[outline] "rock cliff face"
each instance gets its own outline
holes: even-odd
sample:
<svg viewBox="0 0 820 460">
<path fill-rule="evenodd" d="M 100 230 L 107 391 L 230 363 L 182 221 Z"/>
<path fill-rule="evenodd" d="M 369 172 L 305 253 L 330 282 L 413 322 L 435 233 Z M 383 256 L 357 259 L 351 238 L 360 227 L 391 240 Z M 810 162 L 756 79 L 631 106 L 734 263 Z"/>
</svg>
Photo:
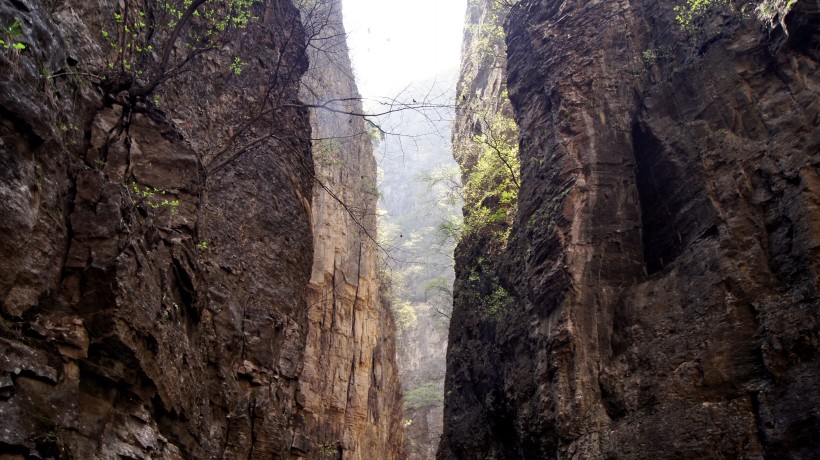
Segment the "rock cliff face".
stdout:
<svg viewBox="0 0 820 460">
<path fill-rule="evenodd" d="M 413 460 L 431 460 L 435 458 L 443 427 L 443 410 L 444 352 L 446 345 L 446 328 L 442 326 L 440 317 L 433 316 L 432 307 L 419 312 L 418 326 L 405 334 L 399 336 L 401 343 L 400 352 L 398 356 L 405 393 L 405 412 L 408 459 Z"/>
<path fill-rule="evenodd" d="M 490 261 L 501 266 L 498 283 L 512 296 L 510 308 L 492 317 L 481 314 L 481 299 L 471 299 L 464 287 L 487 253 L 470 238 L 457 251 L 456 303 L 451 326 L 445 408 L 445 432 L 438 458 L 813 458 L 820 455 L 819 424 L 818 292 L 820 224 L 820 104 L 818 62 L 820 3 L 798 0 L 784 22 L 770 31 L 753 18 L 717 5 L 697 17 L 695 27 L 684 29 L 676 21 L 673 1 L 620 1 L 602 2 L 533 0 L 514 6 L 506 25 L 509 94 L 520 131 L 521 178 L 517 213 L 507 248 Z"/>
<path fill-rule="evenodd" d="M 360 452 L 387 459 L 402 447 L 400 426 L 392 429 L 396 444 L 385 435 L 365 437 L 397 417 L 390 323 L 379 308 L 371 259 L 345 265 L 349 285 L 362 285 L 362 315 L 357 318 L 355 345 L 328 347 L 356 373 L 342 399 L 350 407 L 348 425 L 329 428 L 320 423 L 338 400 L 338 389 L 315 386 L 318 337 L 312 303 L 311 267 L 321 264 L 322 220 L 340 224 L 333 231 L 350 234 L 350 245 L 362 244 L 351 224 L 326 214 L 315 196 L 310 114 L 297 97 L 308 64 L 305 27 L 291 1 L 237 2 L 253 18 L 243 26 L 238 15 L 225 28 L 205 14 L 192 16 L 186 39 L 172 35 L 169 28 L 140 26 L 166 16 L 176 25 L 185 10 L 147 9 L 132 2 L 3 0 L 0 5 L 4 41 L 26 46 L 0 50 L 0 348 L 0 454 L 5 458 L 357 458 Z M 361 151 L 361 175 L 371 174 L 367 151 Z M 358 266 L 367 282 L 354 282 Z M 159 64 L 168 48 L 167 67 Z M 199 52 L 218 42 L 218 50 Z"/>
<path fill-rule="evenodd" d="M 349 59 L 341 13 L 341 1 L 320 2 L 307 15 L 314 46 L 308 49 L 311 67 L 303 82 L 302 97 L 305 102 L 328 107 L 313 110 L 311 119 L 317 180 L 313 195 L 314 258 L 308 293 L 308 337 L 301 386 L 311 427 L 327 457 L 367 460 L 405 458 L 402 413 L 401 384 L 396 366 L 395 327 L 388 303 L 382 302 L 377 268 L 376 219 L 378 193 L 372 139 L 361 116 L 362 110 Z"/>
</svg>

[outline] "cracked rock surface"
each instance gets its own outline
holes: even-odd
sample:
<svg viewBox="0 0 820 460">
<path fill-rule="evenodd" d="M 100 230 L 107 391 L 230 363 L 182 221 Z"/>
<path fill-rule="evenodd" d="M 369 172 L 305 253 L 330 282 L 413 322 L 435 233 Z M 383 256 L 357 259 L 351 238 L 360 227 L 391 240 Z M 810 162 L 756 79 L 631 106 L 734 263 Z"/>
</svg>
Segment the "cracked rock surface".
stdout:
<svg viewBox="0 0 820 460">
<path fill-rule="evenodd" d="M 817 433 L 820 421 L 818 283 L 820 272 L 820 89 L 818 59 L 820 12 L 816 1 L 798 1 L 785 21 L 789 33 L 722 10 L 707 16 L 692 33 L 677 27 L 672 1 L 534 1 L 515 7 L 506 23 L 506 81 L 520 132 L 521 180 L 517 215 L 508 247 L 490 261 L 503 267 L 500 282 L 514 298 L 514 306 L 496 317 L 484 317 L 460 287 L 486 254 L 470 240 L 456 251 L 456 301 L 450 333 L 444 431 L 439 459 L 490 458 L 501 459 L 814 458 L 820 455 Z M 492 91 L 481 79 L 473 92 Z"/>
</svg>

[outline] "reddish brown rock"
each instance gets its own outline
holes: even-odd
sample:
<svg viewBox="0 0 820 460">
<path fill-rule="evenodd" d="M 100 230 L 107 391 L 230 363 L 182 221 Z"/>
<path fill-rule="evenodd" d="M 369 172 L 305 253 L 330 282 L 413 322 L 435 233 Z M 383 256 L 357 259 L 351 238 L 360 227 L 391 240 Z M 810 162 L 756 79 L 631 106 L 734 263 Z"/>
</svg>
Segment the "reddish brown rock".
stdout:
<svg viewBox="0 0 820 460">
<path fill-rule="evenodd" d="M 438 458 L 812 458 L 820 455 L 818 440 L 818 332 L 818 164 L 820 160 L 817 34 L 819 13 L 816 2 L 798 2 L 786 21 L 790 35 L 728 10 L 712 9 L 692 33 L 681 30 L 675 20 L 674 2 L 532 2 L 514 8 L 507 24 L 508 85 L 520 132 L 522 174 L 519 208 L 509 248 L 492 261 L 503 266 L 499 281 L 514 297 L 514 307 L 498 318 L 483 318 L 456 282 L 456 302 L 451 329 L 444 436 Z M 481 247 L 457 250 L 462 281 L 478 264 Z"/>
<path fill-rule="evenodd" d="M 356 359 L 356 397 L 350 399 L 347 426 L 312 423 L 312 416 L 329 417 L 334 394 L 321 387 L 311 400 L 305 390 L 318 346 L 308 341 L 317 334 L 310 321 L 309 286 L 314 258 L 314 223 L 324 218 L 323 207 L 312 202 L 314 178 L 309 111 L 298 98 L 299 83 L 308 66 L 304 28 L 291 1 L 255 1 L 249 27 L 229 30 L 226 48 L 198 56 L 144 99 L 135 90 L 141 83 L 118 80 L 105 70 L 118 58 L 103 37 L 115 29 L 118 1 L 0 1 L 2 24 L 19 19 L 27 49 L 14 55 L 0 50 L 0 316 L 0 458 L 321 458 L 321 442 L 345 430 L 343 448 L 375 458 L 386 458 L 402 446 L 401 430 L 381 430 L 391 419 L 397 398 L 390 324 L 379 305 L 374 271 L 363 278 L 360 310 L 356 340 L 333 356 L 349 364 Z M 253 113 L 267 94 L 276 96 L 275 110 Z M 339 219 L 330 232 L 349 232 L 348 224 Z M 364 156 L 362 174 L 373 174 Z M 373 268 L 372 257 L 358 266 Z M 363 243 L 353 234 L 346 243 Z M 349 200 L 370 200 L 351 193 Z M 241 73 L 230 69 L 241 61 Z M 352 264 L 343 268 L 352 277 Z"/>
<path fill-rule="evenodd" d="M 376 189 L 376 166 L 371 139 L 362 117 L 355 115 L 363 113 L 348 54 L 341 14 L 341 2 L 333 0 L 315 10 L 309 24 L 317 22 L 322 26 L 309 53 L 311 66 L 303 82 L 302 99 L 321 107 L 311 110 L 311 120 L 316 177 L 313 193 L 313 213 L 314 259 L 308 291 L 308 327 L 304 370 L 300 379 L 300 399 L 296 400 L 304 409 L 307 436 L 301 442 L 320 457 L 369 460 L 405 458 L 402 419 L 401 385 L 396 365 L 395 327 L 390 309 L 382 300 L 377 268 L 376 217 L 378 193 Z"/>
</svg>

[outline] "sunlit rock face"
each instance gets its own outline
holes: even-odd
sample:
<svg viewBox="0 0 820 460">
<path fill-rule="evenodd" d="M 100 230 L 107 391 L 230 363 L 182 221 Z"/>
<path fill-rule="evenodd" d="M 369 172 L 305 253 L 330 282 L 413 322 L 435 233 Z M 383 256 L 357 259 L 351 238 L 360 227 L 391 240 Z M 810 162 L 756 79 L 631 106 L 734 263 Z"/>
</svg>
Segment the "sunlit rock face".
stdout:
<svg viewBox="0 0 820 460">
<path fill-rule="evenodd" d="M 309 48 L 310 68 L 303 82 L 301 97 L 308 103 L 327 107 L 311 110 L 312 141 L 316 178 L 313 190 L 313 213 L 314 259 L 308 291 L 308 331 L 304 371 L 300 380 L 300 392 L 304 397 L 306 425 L 320 451 L 326 458 L 360 459 L 364 460 L 405 458 L 402 419 L 401 385 L 396 366 L 395 326 L 389 306 L 381 296 L 377 266 L 378 252 L 376 224 L 378 191 L 372 139 L 361 116 L 362 108 L 349 59 L 339 1 L 320 4 L 312 13 L 315 24 L 322 26 Z"/>
<path fill-rule="evenodd" d="M 312 274 L 321 259 L 322 235 L 348 233 L 350 245 L 367 246 L 353 224 L 327 209 L 316 193 L 310 110 L 298 99 L 309 63 L 305 48 L 310 36 L 291 1 L 272 0 L 248 3 L 251 20 L 243 27 L 225 27 L 216 39 L 224 46 L 198 54 L 182 43 L 204 35 L 185 35 L 169 53 L 172 71 L 152 90 L 143 92 L 152 77 L 149 64 L 159 62 L 170 28 L 156 34 L 155 49 L 130 49 L 142 58 L 127 62 L 118 52 L 116 33 L 146 30 L 138 24 L 168 12 L 122 17 L 124 5 L 141 8 L 136 2 L 15 0 L 0 2 L 1 39 L 25 45 L 23 50 L 0 47 L 0 347 L 0 458 L 338 458 L 393 458 L 403 448 L 401 428 L 384 428 L 401 411 L 393 367 L 392 326 L 379 306 L 372 256 L 354 249 L 339 266 L 341 296 L 358 299 L 355 326 L 345 322 L 357 339 L 344 347 L 310 342 L 326 336 L 315 330 Z M 326 348 L 355 373 L 355 380 L 334 373 L 320 378 L 346 380 L 327 388 L 313 387 L 317 350 Z M 369 153 L 362 150 L 360 175 L 373 174 Z M 201 14 L 192 20 L 202 31 L 209 19 Z M 327 415 L 336 410 L 346 413 L 344 423 Z M 344 196 L 352 202 L 369 202 L 353 193 Z"/>
<path fill-rule="evenodd" d="M 491 262 L 503 266 L 500 282 L 511 294 L 515 305 L 501 315 L 482 317 L 478 301 L 461 303 L 458 280 L 449 347 L 444 434 L 438 458 L 813 458 L 820 455 L 818 440 L 818 327 L 820 110 L 818 58 L 818 3 L 798 1 L 783 23 L 770 30 L 751 16 L 717 6 L 698 18 L 693 29 L 681 28 L 672 1 L 578 2 L 531 1 L 514 8 L 505 25 L 508 63 L 505 76 L 520 133 L 521 177 L 518 211 L 507 250 Z M 480 264 L 477 253 L 457 251 L 464 279 Z"/>
</svg>

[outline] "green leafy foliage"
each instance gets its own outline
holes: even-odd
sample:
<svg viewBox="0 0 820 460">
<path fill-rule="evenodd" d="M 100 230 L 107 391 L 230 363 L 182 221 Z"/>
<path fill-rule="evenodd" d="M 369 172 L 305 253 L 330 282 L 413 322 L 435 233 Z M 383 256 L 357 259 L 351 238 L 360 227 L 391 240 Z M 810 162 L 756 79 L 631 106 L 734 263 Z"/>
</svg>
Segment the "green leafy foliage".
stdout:
<svg viewBox="0 0 820 460">
<path fill-rule="evenodd" d="M 467 26 L 467 33 L 473 36 L 472 49 L 478 59 L 481 60 L 494 57 L 499 54 L 504 52 L 503 44 L 505 35 L 503 27 L 494 16 L 498 13 L 490 13 L 494 15 L 482 23 L 471 24 Z"/>
<path fill-rule="evenodd" d="M 168 192 L 164 190 L 152 187 L 144 187 L 132 182 L 130 191 L 135 199 L 135 206 L 157 210 L 158 209 L 166 208 L 170 209 L 170 215 L 175 217 L 178 213 L 178 207 L 181 202 L 177 199 L 170 199 L 165 198 Z"/>
<path fill-rule="evenodd" d="M 18 52 L 26 49 L 27 46 L 20 40 L 23 38 L 23 33 L 21 24 L 18 20 L 14 20 L 10 25 L 0 24 L 0 46 L 5 50 L 13 50 Z"/>
<path fill-rule="evenodd" d="M 463 229 L 463 222 L 464 224 L 463 216 L 459 215 L 450 215 L 444 217 L 439 223 L 436 228 L 436 233 L 441 241 L 448 241 L 457 242 L 461 237 Z"/>
<path fill-rule="evenodd" d="M 463 227 L 463 235 L 470 235 L 481 231 L 489 226 L 494 226 L 496 238 L 505 243 L 509 235 L 510 226 L 517 210 L 518 193 L 520 177 L 520 162 L 517 137 L 518 129 L 513 119 L 499 112 L 493 113 L 486 112 L 482 118 L 486 120 L 484 133 L 474 136 L 473 142 L 477 148 L 473 166 L 468 173 L 464 189 L 465 202 L 468 204 Z"/>
<path fill-rule="evenodd" d="M 484 257 L 480 257 L 475 260 L 466 280 L 467 286 L 462 288 L 463 292 L 472 297 L 470 304 L 475 306 L 476 310 L 481 317 L 488 318 L 498 318 L 502 314 L 510 310 L 514 302 L 514 297 L 502 286 L 496 266 L 490 263 Z"/>
<path fill-rule="evenodd" d="M 233 61 L 230 66 L 230 68 L 233 73 L 237 75 L 241 75 L 242 71 L 242 67 L 244 66 L 244 63 L 240 57 L 235 57 Z"/>
<path fill-rule="evenodd" d="M 695 20 L 714 7 L 718 5 L 725 5 L 729 4 L 729 0 L 686 0 L 685 4 L 673 7 L 676 14 L 676 20 L 681 27 L 685 29 L 693 29 L 695 26 Z"/>
<path fill-rule="evenodd" d="M 773 0 L 751 1 L 723 0 L 687 0 L 680 5 L 675 6 L 676 20 L 682 29 L 691 31 L 696 30 L 699 19 L 718 8 L 722 8 L 729 12 L 738 13 L 742 16 L 753 9 L 757 18 L 766 23 L 772 28 L 779 23 L 786 30 L 784 19 L 798 0 Z"/>
<path fill-rule="evenodd" d="M 318 453 L 321 458 L 336 458 L 339 454 L 339 449 L 333 444 L 326 444 L 319 446 Z"/>
<path fill-rule="evenodd" d="M 259 18 L 253 14 L 253 7 L 258 0 L 150 0 L 144 2 L 124 1 L 112 15 L 113 28 L 101 30 L 101 35 L 115 53 L 116 58 L 107 64 L 108 70 L 152 81 L 160 81 L 175 74 L 195 56 L 205 52 L 222 50 L 227 43 L 228 33 L 232 30 L 245 28 Z M 243 63 L 240 57 L 234 57 L 229 69 L 238 76 L 242 71 Z"/>
<path fill-rule="evenodd" d="M 498 315 L 508 310 L 512 303 L 513 298 L 503 286 L 496 284 L 495 288 L 489 296 L 485 296 L 483 299 L 480 312 L 485 315 L 493 316 Z"/>
<path fill-rule="evenodd" d="M 431 382 L 410 390 L 405 393 L 404 400 L 405 409 L 417 408 L 429 405 L 439 405 L 443 404 L 443 393 L 440 388 L 435 382 Z"/>
<path fill-rule="evenodd" d="M 504 86 L 489 96 L 480 88 L 474 88 L 476 72 L 467 70 L 459 84 L 459 95 L 457 100 L 461 116 L 469 120 L 466 124 L 479 133 L 468 139 L 462 138 L 455 143 L 455 156 L 460 159 L 465 172 L 463 195 L 465 207 L 463 224 L 456 228 L 453 221 L 445 221 L 439 228 L 440 233 L 459 231 L 460 237 L 480 235 L 488 229 L 495 241 L 505 246 L 509 237 L 512 223 L 517 211 L 518 192 L 520 179 L 520 162 L 518 148 L 518 128 L 510 113 L 508 92 Z M 465 68 L 488 69 L 505 65 L 505 32 L 503 26 L 506 17 L 517 2 L 497 0 L 489 4 L 473 1 L 470 8 L 476 8 L 472 14 L 480 14 L 479 20 L 468 27 L 469 46 L 465 58 L 471 64 Z"/>
<path fill-rule="evenodd" d="M 418 321 L 415 309 L 409 301 L 398 299 L 393 299 L 392 304 L 393 310 L 395 315 L 396 323 L 400 333 L 413 328 L 417 325 Z"/>
</svg>

